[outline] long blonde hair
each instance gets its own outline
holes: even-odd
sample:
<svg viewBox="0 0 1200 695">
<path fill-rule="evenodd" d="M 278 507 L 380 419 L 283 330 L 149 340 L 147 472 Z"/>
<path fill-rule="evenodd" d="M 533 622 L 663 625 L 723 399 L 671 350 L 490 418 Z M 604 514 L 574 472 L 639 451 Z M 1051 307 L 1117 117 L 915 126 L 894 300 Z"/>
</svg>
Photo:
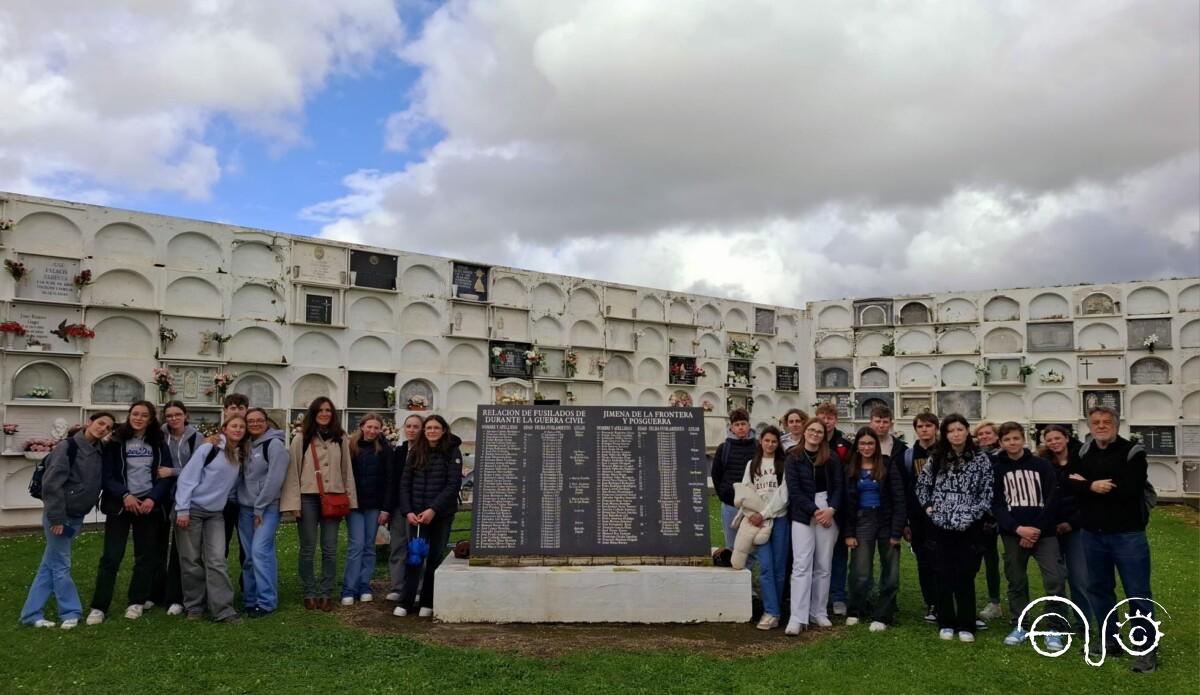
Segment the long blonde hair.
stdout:
<svg viewBox="0 0 1200 695">
<path fill-rule="evenodd" d="M 241 420 L 245 428 L 243 436 L 236 446 L 231 448 L 227 436 L 225 440 L 224 450 L 226 461 L 235 466 L 240 468 L 249 457 L 250 453 L 250 441 L 251 437 L 248 430 L 244 416 L 238 415 L 230 417 L 222 422 L 221 427 L 222 434 L 231 421 Z"/>
<path fill-rule="evenodd" d="M 359 444 L 363 437 L 362 425 L 367 422 L 373 420 L 379 423 L 381 428 L 385 425 L 381 416 L 376 413 L 372 412 L 364 415 L 359 421 L 358 426 L 349 438 L 348 447 L 353 458 L 359 455 Z M 383 445 L 382 441 L 384 437 L 382 433 L 375 439 L 373 443 L 376 455 L 383 452 Z"/>
</svg>

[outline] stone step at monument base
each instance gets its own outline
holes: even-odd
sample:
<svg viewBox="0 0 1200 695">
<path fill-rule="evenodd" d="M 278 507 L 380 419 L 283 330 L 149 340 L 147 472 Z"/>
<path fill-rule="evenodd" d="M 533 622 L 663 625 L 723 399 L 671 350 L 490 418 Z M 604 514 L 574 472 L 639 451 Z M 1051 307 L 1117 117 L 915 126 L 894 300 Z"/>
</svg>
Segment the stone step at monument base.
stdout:
<svg viewBox="0 0 1200 695">
<path fill-rule="evenodd" d="M 664 566 L 471 567 L 465 560 L 447 558 L 437 571 L 433 615 L 440 621 L 455 623 L 645 623 L 744 622 L 751 620 L 751 572 L 727 568 Z"/>
</svg>

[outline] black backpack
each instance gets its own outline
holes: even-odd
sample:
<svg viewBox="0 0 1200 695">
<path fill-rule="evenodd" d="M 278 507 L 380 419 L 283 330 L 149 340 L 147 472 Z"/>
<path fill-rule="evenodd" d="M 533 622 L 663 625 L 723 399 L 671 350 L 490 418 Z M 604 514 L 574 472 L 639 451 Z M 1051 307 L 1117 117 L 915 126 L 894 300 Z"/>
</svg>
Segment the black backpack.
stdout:
<svg viewBox="0 0 1200 695">
<path fill-rule="evenodd" d="M 43 497 L 43 479 L 46 467 L 46 460 L 49 456 L 44 457 L 37 463 L 28 485 L 28 491 L 31 497 L 41 500 Z M 73 469 L 76 464 L 78 449 L 78 444 L 72 437 L 67 439 L 67 453 L 69 468 Z"/>
</svg>

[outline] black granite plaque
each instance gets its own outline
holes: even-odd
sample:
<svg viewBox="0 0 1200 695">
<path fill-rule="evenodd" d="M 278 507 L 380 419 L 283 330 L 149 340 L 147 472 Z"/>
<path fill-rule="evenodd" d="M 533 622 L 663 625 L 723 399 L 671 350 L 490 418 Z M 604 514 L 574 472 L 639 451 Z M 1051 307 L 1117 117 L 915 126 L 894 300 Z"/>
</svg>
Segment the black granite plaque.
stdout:
<svg viewBox="0 0 1200 695">
<path fill-rule="evenodd" d="M 348 408 L 384 409 L 388 407 L 385 388 L 395 384 L 395 375 L 391 373 L 361 372 L 352 371 L 348 373 Z"/>
<path fill-rule="evenodd" d="M 350 267 L 354 275 L 354 286 L 390 290 L 396 290 L 397 264 L 397 256 L 352 250 L 350 257 Z"/>
<path fill-rule="evenodd" d="M 329 296 L 325 296 L 310 294 L 305 296 L 305 322 L 316 324 L 324 324 L 328 325 L 332 323 L 332 304 L 333 298 Z"/>
<path fill-rule="evenodd" d="M 700 408 L 525 406 L 478 406 L 477 419 L 472 555 L 643 556 L 706 556 L 709 551 L 707 491 L 708 464 L 705 455 L 703 412 Z"/>
<path fill-rule="evenodd" d="M 776 366 L 776 390 L 781 391 L 799 391 L 799 368 L 794 366 Z"/>
<path fill-rule="evenodd" d="M 455 297 L 463 299 L 484 302 L 488 301 L 488 276 L 489 268 L 457 262 L 453 264 L 452 283 Z"/>
<path fill-rule="evenodd" d="M 1176 448 L 1175 430 L 1174 426 L 1130 426 L 1131 434 L 1140 435 L 1142 445 L 1146 451 L 1147 455 L 1154 456 L 1176 456 Z"/>
<path fill-rule="evenodd" d="M 1082 415 L 1086 418 L 1089 411 L 1094 408 L 1099 407 L 1106 407 L 1114 409 L 1118 414 L 1122 414 L 1121 401 L 1122 403 L 1121 390 L 1086 390 L 1082 392 Z"/>
<path fill-rule="evenodd" d="M 504 342 L 493 341 L 489 345 L 489 373 L 492 378 L 528 378 L 529 376 L 526 354 L 533 347 L 528 343 Z"/>
</svg>

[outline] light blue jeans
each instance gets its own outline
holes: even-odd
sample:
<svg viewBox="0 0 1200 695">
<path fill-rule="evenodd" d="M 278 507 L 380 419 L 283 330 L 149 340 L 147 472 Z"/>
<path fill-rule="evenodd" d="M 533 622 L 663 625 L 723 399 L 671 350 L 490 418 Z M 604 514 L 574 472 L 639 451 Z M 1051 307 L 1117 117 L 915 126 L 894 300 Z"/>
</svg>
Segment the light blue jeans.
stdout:
<svg viewBox="0 0 1200 695">
<path fill-rule="evenodd" d="M 281 520 L 278 503 L 270 505 L 264 512 L 261 525 L 256 528 L 254 524 L 254 506 L 240 506 L 238 522 L 239 544 L 246 550 L 242 567 L 243 602 L 247 609 L 255 607 L 266 612 L 274 611 L 278 605 L 278 582 L 276 548 L 276 533 Z"/>
<path fill-rule="evenodd" d="M 375 540 L 378 527 L 379 509 L 357 509 L 351 511 L 347 519 L 348 549 L 341 597 L 356 597 L 362 594 L 372 593 L 370 584 L 376 560 Z"/>
<path fill-rule="evenodd" d="M 80 619 L 82 611 L 81 600 L 70 573 L 72 544 L 83 523 L 83 517 L 68 518 L 65 525 L 71 529 L 71 535 L 64 529 L 64 535 L 55 535 L 51 532 L 48 517 L 43 514 L 43 525 L 46 542 L 44 554 L 30 589 L 20 617 L 20 622 L 29 626 L 44 618 L 44 608 L 51 595 L 56 598 L 60 620 Z"/>
<path fill-rule="evenodd" d="M 738 508 L 731 506 L 722 503 L 721 510 L 721 515 L 724 544 L 724 548 L 732 550 L 734 546 L 734 541 L 738 531 L 730 526 L 738 512 Z M 749 570 L 754 566 L 755 554 L 751 553 L 747 559 L 746 564 L 746 569 Z"/>
<path fill-rule="evenodd" d="M 780 618 L 783 592 L 786 585 L 788 569 L 788 554 L 791 548 L 790 544 L 791 526 L 789 518 L 785 515 L 774 520 L 770 537 L 765 544 L 756 546 L 754 556 L 758 558 L 760 565 L 760 583 L 764 614 Z"/>
</svg>

